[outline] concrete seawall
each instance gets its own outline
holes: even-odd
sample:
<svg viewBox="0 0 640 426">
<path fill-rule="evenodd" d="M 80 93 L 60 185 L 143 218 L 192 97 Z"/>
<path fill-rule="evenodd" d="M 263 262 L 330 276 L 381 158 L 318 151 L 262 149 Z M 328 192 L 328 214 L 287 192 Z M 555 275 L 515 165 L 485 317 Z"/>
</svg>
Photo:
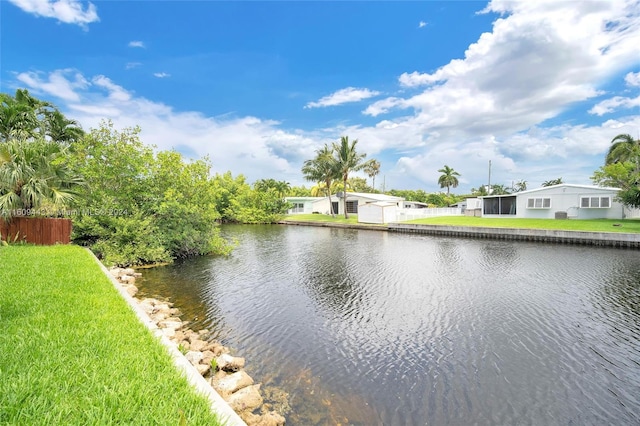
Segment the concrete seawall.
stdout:
<svg viewBox="0 0 640 426">
<path fill-rule="evenodd" d="M 406 224 L 389 224 L 389 231 L 404 233 L 414 233 L 447 236 L 524 241 L 601 246 L 629 248 L 640 248 L 640 234 L 575 231 L 508 228 L 464 227 L 456 226 L 445 226 Z"/>
<path fill-rule="evenodd" d="M 280 224 L 351 229 L 359 229 L 405 233 L 460 237 L 467 238 L 524 241 L 563 244 L 571 244 L 640 249 L 640 234 L 631 233 L 597 232 L 511 228 L 468 227 L 456 226 L 395 223 L 385 225 L 349 224 L 326 222 L 309 222 L 287 220 L 280 222 Z"/>
</svg>

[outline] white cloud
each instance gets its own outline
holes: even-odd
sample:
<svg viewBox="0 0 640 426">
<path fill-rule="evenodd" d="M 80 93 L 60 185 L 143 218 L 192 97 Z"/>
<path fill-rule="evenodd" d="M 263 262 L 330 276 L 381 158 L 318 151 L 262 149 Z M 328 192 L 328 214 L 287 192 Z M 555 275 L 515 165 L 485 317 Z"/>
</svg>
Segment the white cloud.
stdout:
<svg viewBox="0 0 640 426">
<path fill-rule="evenodd" d="M 418 28 L 422 28 L 426 26 L 428 24 L 424 21 L 420 21 L 418 25 Z"/>
<path fill-rule="evenodd" d="M 16 79 L 33 89 L 36 89 L 35 93 L 40 94 L 44 94 L 68 101 L 78 101 L 79 97 L 75 90 L 86 88 L 89 84 L 81 74 L 71 69 L 55 70 L 47 76 L 40 72 L 25 72 L 17 74 Z"/>
<path fill-rule="evenodd" d="M 76 24 L 86 29 L 88 24 L 99 21 L 96 6 L 89 2 L 85 9 L 81 1 L 76 0 L 8 0 L 12 3 L 24 11 L 32 14 L 38 16 L 56 19 L 61 22 L 71 24 Z"/>
<path fill-rule="evenodd" d="M 332 106 L 338 105 L 346 103 L 356 102 L 379 95 L 381 93 L 364 88 L 347 87 L 339 90 L 330 95 L 326 96 L 315 102 L 310 102 L 303 108 L 312 108 Z"/>
<path fill-rule="evenodd" d="M 441 131 L 445 129 L 462 129 L 468 134 L 493 134 L 497 136 L 521 131 L 556 116 L 573 104 L 601 95 L 598 85 L 637 62 L 640 39 L 640 3 L 636 0 L 609 2 L 558 2 L 554 1 L 514 2 L 505 0 L 491 2 L 485 10 L 504 14 L 493 23 L 492 32 L 483 33 L 466 51 L 463 59 L 456 59 L 430 73 L 403 73 L 399 78 L 400 85 L 406 87 L 428 86 L 418 94 L 404 98 L 395 97 L 379 100 L 364 111 L 374 116 L 399 108 L 413 108 L 414 116 L 405 119 L 429 131 Z"/>
<path fill-rule="evenodd" d="M 157 72 L 153 74 L 153 75 L 158 78 L 165 78 L 170 77 L 170 74 L 163 72 Z"/>
<path fill-rule="evenodd" d="M 363 112 L 364 114 L 374 116 L 374 117 L 387 112 L 393 108 L 402 106 L 405 100 L 400 98 L 394 97 L 390 97 L 385 99 L 375 102 L 367 107 Z"/>
<path fill-rule="evenodd" d="M 615 96 L 615 97 L 602 101 L 597 104 L 589 110 L 589 113 L 601 116 L 605 114 L 610 113 L 620 108 L 629 109 L 636 107 L 640 107 L 640 96 L 633 98 L 623 97 L 619 96 Z"/>
<path fill-rule="evenodd" d="M 66 93 L 59 107 L 70 117 L 81 123 L 85 129 L 98 126 L 102 119 L 111 119 L 117 128 L 140 126 L 142 130 L 141 137 L 145 143 L 155 145 L 160 149 L 179 149 L 199 156 L 210 155 L 215 173 L 222 173 L 231 170 L 234 175 L 244 174 L 250 182 L 263 178 L 276 178 L 303 185 L 300 169 L 302 162 L 314 155 L 314 150 L 330 140 L 322 131 L 314 132 L 288 131 L 281 129 L 276 121 L 248 116 L 242 117 L 209 117 L 194 111 L 177 111 L 168 105 L 141 97 L 117 84 L 103 74 L 86 78 L 67 70 L 52 72 L 47 76 L 42 73 L 35 73 L 35 77 L 22 82 L 34 93 L 52 95 L 73 88 L 73 95 Z M 56 81 L 57 88 L 52 86 L 52 81 Z M 80 79 L 84 85 L 76 84 Z"/>
<path fill-rule="evenodd" d="M 138 48 L 144 48 L 146 47 L 143 41 L 130 41 L 128 44 L 129 47 Z"/>
<path fill-rule="evenodd" d="M 630 86 L 636 87 L 640 87 L 640 72 L 633 73 L 631 72 L 625 76 L 625 82 Z"/>
<path fill-rule="evenodd" d="M 125 65 L 125 69 L 129 70 L 130 69 L 136 68 L 142 65 L 140 62 L 129 62 Z"/>
<path fill-rule="evenodd" d="M 97 76 L 93 77 L 92 82 L 95 86 L 105 89 L 108 93 L 108 98 L 111 100 L 121 102 L 128 102 L 131 98 L 131 94 L 120 86 L 114 83 L 108 78 L 102 75 Z"/>
</svg>

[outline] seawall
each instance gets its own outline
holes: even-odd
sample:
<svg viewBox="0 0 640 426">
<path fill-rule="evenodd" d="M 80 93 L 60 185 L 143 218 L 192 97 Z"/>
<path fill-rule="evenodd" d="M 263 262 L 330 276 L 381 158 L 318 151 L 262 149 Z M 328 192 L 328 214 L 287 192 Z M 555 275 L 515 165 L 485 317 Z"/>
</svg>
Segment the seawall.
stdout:
<svg viewBox="0 0 640 426">
<path fill-rule="evenodd" d="M 537 242 L 563 244 L 569 244 L 627 248 L 640 249 L 640 234 L 632 233 L 598 232 L 512 228 L 467 227 L 459 226 L 394 223 L 386 225 L 348 224 L 325 222 L 307 222 L 286 220 L 278 223 L 292 225 L 331 227 L 350 229 L 361 229 L 405 233 L 483 239 L 490 239 Z"/>
</svg>

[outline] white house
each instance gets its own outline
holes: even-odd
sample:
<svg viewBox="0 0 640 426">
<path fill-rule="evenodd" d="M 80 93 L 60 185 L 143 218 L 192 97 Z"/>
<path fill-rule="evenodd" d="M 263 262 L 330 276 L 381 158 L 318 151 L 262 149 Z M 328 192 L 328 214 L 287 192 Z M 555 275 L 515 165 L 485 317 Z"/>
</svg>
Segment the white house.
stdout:
<svg viewBox="0 0 640 426">
<path fill-rule="evenodd" d="M 324 198 L 325 197 L 285 197 L 286 201 L 292 204 L 292 208 L 288 210 L 287 214 L 310 214 L 314 212 L 313 206 L 315 202 Z"/>
<path fill-rule="evenodd" d="M 624 217 L 624 205 L 614 200 L 620 189 L 615 188 L 584 185 L 561 184 L 510 194 L 478 197 L 482 200 L 482 217 L 547 218 L 595 219 L 599 218 L 620 219 Z"/>
<path fill-rule="evenodd" d="M 293 208 L 288 211 L 288 214 L 308 214 L 312 213 L 331 214 L 330 207 L 329 197 L 286 197 L 285 200 L 293 204 Z M 402 209 L 403 198 L 383 194 L 367 193 L 356 193 L 348 192 L 346 203 L 347 213 L 359 214 L 359 206 L 369 203 L 376 202 L 386 202 L 391 203 Z M 343 193 L 341 192 L 331 196 L 331 202 L 333 205 L 333 212 L 336 214 L 344 214 Z"/>
</svg>

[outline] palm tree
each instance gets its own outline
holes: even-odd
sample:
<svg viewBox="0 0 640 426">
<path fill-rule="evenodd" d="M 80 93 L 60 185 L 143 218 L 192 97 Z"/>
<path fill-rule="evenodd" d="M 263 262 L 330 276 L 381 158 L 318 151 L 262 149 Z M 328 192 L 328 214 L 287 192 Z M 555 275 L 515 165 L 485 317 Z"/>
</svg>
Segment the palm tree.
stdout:
<svg viewBox="0 0 640 426">
<path fill-rule="evenodd" d="M 331 191 L 332 183 L 338 176 L 335 159 L 334 159 L 332 150 L 325 143 L 324 147 L 316 151 L 316 157 L 311 160 L 306 160 L 303 165 L 302 170 L 303 175 L 306 180 L 324 184 L 324 190 L 326 195 L 328 195 L 331 214 L 334 217 L 333 205 L 331 198 Z"/>
<path fill-rule="evenodd" d="M 334 142 L 333 147 L 335 154 L 335 161 L 339 172 L 343 182 L 343 186 L 345 189 L 343 198 L 345 219 L 348 219 L 348 215 L 346 206 L 347 198 L 346 188 L 349 173 L 361 170 L 365 167 L 365 163 L 363 161 L 367 154 L 357 154 L 356 147 L 358 140 L 353 140 L 350 144 L 348 136 L 343 136 L 339 145 Z"/>
<path fill-rule="evenodd" d="M 517 192 L 527 191 L 527 182 L 524 180 L 520 180 L 515 183 L 514 191 Z"/>
<path fill-rule="evenodd" d="M 366 173 L 368 177 L 372 178 L 372 187 L 375 191 L 375 176 L 379 174 L 381 166 L 380 162 L 375 159 L 371 159 L 366 162 L 364 167 L 363 169 L 365 173 Z"/>
<path fill-rule="evenodd" d="M 67 155 L 67 148 L 62 145 L 39 138 L 31 141 L 14 138 L 0 145 L 0 217 L 7 219 L 15 215 L 16 211 L 39 209 L 49 207 L 56 209 L 65 207 L 74 200 L 75 189 L 82 184 L 82 179 L 74 174 L 64 161 Z"/>
<path fill-rule="evenodd" d="M 38 136 L 47 136 L 56 142 L 70 143 L 78 140 L 84 133 L 76 121 L 68 119 L 50 103 L 33 97 L 26 89 L 18 89 L 14 97 L 7 94 L 0 94 L 0 139 L 5 141 L 12 137 L 28 139 Z"/>
<path fill-rule="evenodd" d="M 77 121 L 66 118 L 62 113 L 57 110 L 55 110 L 46 115 L 46 121 L 45 123 L 46 127 L 45 134 L 51 138 L 52 141 L 62 143 L 70 143 L 75 142 L 83 136 L 84 132 Z"/>
<path fill-rule="evenodd" d="M 550 180 L 549 180 L 542 183 L 543 188 L 544 187 L 547 187 L 555 185 L 558 185 L 563 183 L 562 177 L 559 178 Z"/>
<path fill-rule="evenodd" d="M 640 139 L 634 139 L 630 134 L 619 134 L 612 139 L 610 147 L 605 158 L 605 165 L 616 163 L 621 163 L 627 161 L 633 162 L 636 166 L 636 171 L 640 171 Z"/>
<path fill-rule="evenodd" d="M 459 184 L 458 177 L 461 176 L 458 172 L 451 168 L 447 165 L 437 171 L 444 174 L 439 177 L 438 182 L 442 188 L 447 187 L 447 195 L 449 195 L 450 187 L 456 188 Z"/>
<path fill-rule="evenodd" d="M 35 130 L 38 126 L 38 121 L 34 109 L 25 103 L 21 103 L 11 96 L 4 94 L 0 94 L 0 139 L 5 141 L 12 137 L 19 137 L 26 138 L 34 136 L 36 134 Z"/>
</svg>

